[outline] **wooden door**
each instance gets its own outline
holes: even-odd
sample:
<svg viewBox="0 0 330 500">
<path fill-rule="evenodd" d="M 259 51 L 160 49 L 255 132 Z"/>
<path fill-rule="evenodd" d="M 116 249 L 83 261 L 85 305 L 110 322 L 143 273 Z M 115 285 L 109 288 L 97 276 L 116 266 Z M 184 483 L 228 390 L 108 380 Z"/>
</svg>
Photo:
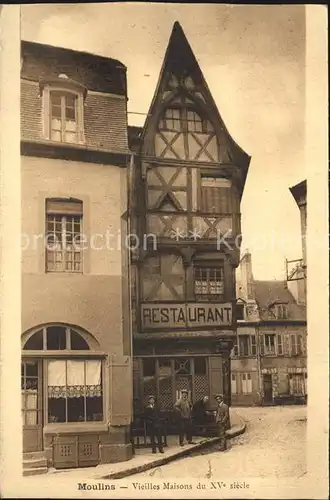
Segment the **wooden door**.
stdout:
<svg viewBox="0 0 330 500">
<path fill-rule="evenodd" d="M 23 436 L 23 452 L 28 452 L 41 451 L 43 448 L 43 442 L 42 438 L 43 434 L 43 422 L 42 399 L 42 360 L 30 359 L 24 359 L 21 364 L 21 384 L 22 406 Z"/>
<path fill-rule="evenodd" d="M 264 403 L 267 404 L 271 404 L 273 401 L 272 379 L 272 376 L 269 374 L 264 374 L 263 377 L 263 381 L 264 399 Z"/>
<path fill-rule="evenodd" d="M 181 397 L 181 391 L 184 389 L 188 391 L 188 399 L 192 402 L 192 385 L 191 362 L 191 358 L 177 358 L 174 360 L 175 376 L 175 398 L 176 400 Z"/>
</svg>

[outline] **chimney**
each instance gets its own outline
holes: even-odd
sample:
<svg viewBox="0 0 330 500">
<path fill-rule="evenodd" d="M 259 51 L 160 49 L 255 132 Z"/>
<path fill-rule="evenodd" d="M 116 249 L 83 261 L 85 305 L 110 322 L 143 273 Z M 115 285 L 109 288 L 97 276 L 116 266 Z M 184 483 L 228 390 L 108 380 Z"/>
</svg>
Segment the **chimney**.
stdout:
<svg viewBox="0 0 330 500">
<path fill-rule="evenodd" d="M 240 262 L 239 268 L 240 274 L 240 288 L 238 292 L 237 296 L 245 300 L 252 299 L 254 298 L 253 282 L 252 263 L 252 257 L 250 252 L 247 249 Z"/>
</svg>

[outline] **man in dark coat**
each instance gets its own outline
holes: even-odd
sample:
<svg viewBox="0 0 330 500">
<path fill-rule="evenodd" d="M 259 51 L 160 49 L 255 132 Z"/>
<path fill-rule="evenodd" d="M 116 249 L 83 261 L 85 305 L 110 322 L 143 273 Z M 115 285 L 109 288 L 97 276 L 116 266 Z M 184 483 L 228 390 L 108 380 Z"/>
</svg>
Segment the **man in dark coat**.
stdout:
<svg viewBox="0 0 330 500">
<path fill-rule="evenodd" d="M 208 396 L 204 396 L 204 397 L 194 403 L 192 410 L 192 414 L 193 420 L 196 425 L 205 425 L 206 419 L 206 414 L 207 404 L 209 400 Z"/>
<path fill-rule="evenodd" d="M 192 444 L 192 405 L 188 398 L 188 391 L 185 389 L 181 391 L 181 396 L 174 405 L 174 409 L 179 417 L 179 443 L 182 447 L 184 443 L 184 438 L 185 434 L 188 444 Z"/>
<path fill-rule="evenodd" d="M 215 398 L 218 404 L 217 412 L 216 417 L 216 422 L 218 429 L 218 437 L 220 438 L 219 443 L 219 451 L 226 451 L 226 431 L 227 425 L 229 421 L 229 410 L 228 406 L 224 403 L 222 394 L 216 394 Z"/>
<path fill-rule="evenodd" d="M 156 453 L 156 441 L 157 439 L 158 448 L 160 453 L 164 453 L 162 439 L 162 425 L 159 411 L 155 403 L 155 396 L 151 395 L 148 398 L 148 402 L 145 408 L 145 415 L 146 427 L 147 433 L 150 438 L 152 447 L 152 453 Z"/>
</svg>

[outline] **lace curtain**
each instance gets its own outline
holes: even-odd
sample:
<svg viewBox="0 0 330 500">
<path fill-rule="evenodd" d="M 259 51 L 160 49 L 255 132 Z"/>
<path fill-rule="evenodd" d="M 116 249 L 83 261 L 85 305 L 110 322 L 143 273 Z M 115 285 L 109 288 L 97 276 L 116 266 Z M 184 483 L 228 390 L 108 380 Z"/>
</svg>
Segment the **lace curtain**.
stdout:
<svg viewBox="0 0 330 500">
<path fill-rule="evenodd" d="M 48 398 L 55 398 L 94 397 L 98 397 L 102 395 L 101 378 L 101 360 L 52 360 L 48 362 Z"/>
</svg>

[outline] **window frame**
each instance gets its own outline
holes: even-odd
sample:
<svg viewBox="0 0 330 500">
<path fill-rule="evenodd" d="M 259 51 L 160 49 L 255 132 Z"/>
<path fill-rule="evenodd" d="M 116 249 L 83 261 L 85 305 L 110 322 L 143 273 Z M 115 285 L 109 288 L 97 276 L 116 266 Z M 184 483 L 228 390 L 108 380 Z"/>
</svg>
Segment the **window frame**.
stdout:
<svg viewBox="0 0 330 500">
<path fill-rule="evenodd" d="M 289 394 L 293 396 L 306 396 L 307 394 L 307 387 L 306 378 L 307 378 L 305 373 L 300 373 L 294 372 L 288 374 L 289 384 Z M 302 392 L 295 392 L 295 390 L 299 385 L 302 389 Z"/>
<path fill-rule="evenodd" d="M 256 357 L 258 352 L 257 349 L 258 349 L 257 344 L 257 335 L 247 334 L 246 335 L 242 334 L 237 334 L 236 342 L 233 348 L 232 355 L 234 357 Z M 247 348 L 247 352 L 246 354 L 242 354 L 241 349 L 241 343 L 240 341 L 242 338 L 246 339 Z M 254 338 L 254 343 L 253 341 Z"/>
<path fill-rule="evenodd" d="M 298 333 L 296 334 L 297 340 L 297 348 L 298 356 L 303 356 L 305 352 L 304 339 L 302 334 L 298 334 Z"/>
<path fill-rule="evenodd" d="M 250 335 L 250 341 L 251 355 L 252 357 L 257 356 L 257 348 L 258 350 L 257 343 L 257 337 L 254 333 L 254 335 Z M 253 340 L 254 338 L 254 342 Z"/>
<path fill-rule="evenodd" d="M 84 239 L 83 237 L 84 219 L 83 215 L 84 211 L 84 206 L 83 201 L 74 199 L 56 198 L 47 198 L 45 201 L 45 271 L 47 273 L 63 273 L 84 274 Z M 71 223 L 73 240 L 79 234 L 80 244 L 77 248 L 77 241 L 68 244 L 67 239 L 67 234 L 71 234 L 67 227 L 67 223 Z M 64 207 L 72 202 L 72 206 L 79 203 L 81 207 L 80 211 L 71 211 Z M 61 237 L 60 242 L 57 241 L 56 228 L 56 224 L 60 224 L 60 229 Z M 61 254 L 61 265 L 60 269 L 56 269 L 57 257 L 57 253 Z M 55 244 L 53 249 L 48 241 L 49 235 L 53 235 Z M 48 208 L 48 203 L 54 205 L 58 204 L 58 208 Z M 80 228 L 79 232 L 75 233 L 75 224 L 79 224 Z M 71 262 L 71 268 L 66 270 L 67 262 Z M 79 261 L 75 261 L 76 254 L 80 255 Z M 51 232 L 49 228 L 51 223 L 54 228 Z M 79 268 L 75 269 L 75 264 L 79 264 Z M 54 257 L 50 263 L 50 256 Z M 59 243 L 60 249 L 56 248 Z M 52 263 L 54 268 L 50 269 Z M 74 221 L 75 217 L 78 221 Z M 71 260 L 67 258 L 71 256 Z"/>
<path fill-rule="evenodd" d="M 44 360 L 44 383 L 46 388 L 45 395 L 45 400 L 47 411 L 44 416 L 45 425 L 49 425 L 53 424 L 57 425 L 64 424 L 66 425 L 73 424 L 103 423 L 105 419 L 105 413 L 104 380 L 104 372 L 102 359 L 88 357 L 87 359 L 76 358 L 75 356 L 71 356 L 59 359 L 55 358 L 49 358 Z M 99 396 L 102 403 L 102 419 L 98 420 L 87 420 L 87 396 L 85 393 L 82 397 L 84 402 L 84 420 L 69 420 L 68 417 L 69 413 L 68 404 L 68 400 L 71 399 L 67 394 L 67 388 L 70 387 L 67 382 L 68 380 L 68 361 L 77 361 L 84 364 L 84 387 L 87 387 L 86 380 L 86 369 L 87 363 L 94 359 L 100 362 L 100 387 L 101 395 Z M 66 396 L 60 399 L 65 399 L 65 416 L 66 420 L 62 422 L 52 421 L 49 418 L 49 399 L 57 399 L 49 397 L 49 387 L 48 383 L 49 379 L 48 374 L 48 368 L 51 361 L 65 361 L 65 387 Z"/>
<path fill-rule="evenodd" d="M 209 119 L 204 117 L 203 114 L 196 106 L 185 103 L 180 103 L 174 102 L 173 105 L 169 104 L 162 112 L 158 125 L 158 131 L 169 131 L 178 133 L 207 134 L 214 134 L 214 128 L 212 123 Z M 167 126 L 166 121 L 176 121 L 180 123 L 178 128 Z M 201 123 L 201 130 L 191 129 L 189 125 L 192 123 Z M 166 117 L 167 111 L 172 111 L 172 117 Z M 194 120 L 188 118 L 189 113 L 193 113 Z M 175 118 L 173 117 L 174 112 L 178 112 L 179 117 Z M 195 119 L 197 116 L 199 119 Z"/>
<path fill-rule="evenodd" d="M 231 394 L 235 394 L 236 396 L 238 393 L 237 388 L 237 373 L 235 372 L 231 372 Z"/>
<path fill-rule="evenodd" d="M 282 333 L 277 333 L 276 336 L 276 349 L 277 347 L 276 353 L 278 356 L 282 356 L 285 354 L 284 349 L 285 351 L 284 347 L 285 347 L 283 335 Z"/>
<path fill-rule="evenodd" d="M 245 304 L 243 303 L 236 303 L 235 308 L 236 306 L 236 318 L 238 322 L 245 321 Z M 238 312 L 239 311 L 243 314 L 239 314 Z"/>
<path fill-rule="evenodd" d="M 266 332 L 264 335 L 263 343 L 264 345 L 264 356 L 276 356 L 276 334 L 272 333 L 267 334 Z M 269 351 L 268 348 L 268 346 L 266 344 L 266 337 L 273 339 L 273 351 Z"/>
<path fill-rule="evenodd" d="M 22 348 L 21 363 L 31 360 L 41 360 L 42 364 L 42 405 L 40 409 L 43 413 L 44 421 L 43 426 L 73 426 L 82 425 L 84 426 L 102 424 L 106 424 L 107 420 L 107 399 L 106 395 L 108 388 L 106 380 L 106 361 L 108 354 L 100 350 L 98 343 L 92 336 L 78 327 L 59 323 L 49 323 L 49 324 L 37 327 L 30 331 L 25 333 L 22 338 Z M 95 421 L 91 420 L 72 422 L 50 422 L 48 418 L 48 360 L 78 360 L 87 361 L 92 359 L 101 360 L 101 380 L 102 402 L 102 420 Z M 47 350 L 47 328 L 53 326 L 61 327 L 66 329 L 66 339 L 68 339 L 68 330 L 72 330 L 77 333 L 85 340 L 90 349 L 80 350 L 65 349 L 59 350 Z M 31 337 L 41 330 L 43 331 L 43 348 L 38 350 L 29 350 L 23 348 Z"/>
<path fill-rule="evenodd" d="M 207 214 L 218 214 L 222 216 L 232 216 L 233 214 L 234 203 L 232 193 L 232 183 L 230 179 L 215 173 L 209 172 L 207 173 L 200 170 L 199 179 L 199 188 L 198 186 L 199 194 L 198 198 L 199 212 Z M 213 204 L 211 209 L 209 204 L 212 202 Z"/>
<path fill-rule="evenodd" d="M 78 96 L 76 93 L 51 90 L 50 92 L 49 115 L 50 124 L 49 122 L 50 139 L 51 141 L 65 143 L 74 144 L 79 142 L 79 132 L 78 128 L 79 126 L 78 111 L 79 103 Z M 72 131 L 67 130 L 66 124 L 68 121 L 73 122 L 76 129 Z M 69 119 L 67 116 L 67 110 L 72 107 L 74 111 L 74 118 Z M 60 129 L 53 129 L 53 119 L 57 119 L 60 123 Z M 70 132 L 74 134 L 74 141 L 66 140 L 66 134 Z M 59 108 L 59 117 L 55 116 L 53 112 L 53 107 Z M 54 131 L 59 132 L 60 136 L 60 140 L 56 140 L 53 136 Z M 73 106 L 68 105 L 69 98 L 73 98 Z M 55 97 L 59 98 L 59 105 L 54 103 L 54 99 Z"/>
<path fill-rule="evenodd" d="M 251 355 L 251 344 L 250 340 L 249 335 L 238 335 L 238 348 L 239 356 L 242 357 L 247 357 Z M 242 351 L 241 347 L 244 347 L 243 352 Z M 243 340 L 244 338 L 244 342 Z"/>
<path fill-rule="evenodd" d="M 253 393 L 252 377 L 250 372 L 241 372 L 241 384 L 242 394 L 245 395 L 249 395 Z M 246 390 L 243 389 L 245 388 Z"/>
<path fill-rule="evenodd" d="M 193 261 L 193 291 L 196 302 L 224 302 L 226 298 L 225 266 L 223 262 L 219 263 L 216 263 L 204 261 Z M 220 289 L 222 289 L 221 293 L 211 293 L 211 283 L 217 283 L 216 287 L 220 285 Z M 207 292 L 205 293 L 201 292 L 197 292 L 196 282 L 199 284 L 201 291 L 206 282 Z M 206 271 L 206 279 L 203 279 L 202 271 Z M 220 280 L 217 280 L 217 272 L 221 273 L 220 274 Z M 212 279 L 211 272 L 215 271 L 214 276 L 215 279 Z M 199 279 L 196 279 L 196 276 L 199 272 Z"/>
<path fill-rule="evenodd" d="M 63 77 L 63 81 L 58 81 L 46 84 L 42 86 L 43 128 L 43 135 L 45 139 L 55 144 L 70 145 L 72 146 L 77 145 L 83 145 L 86 141 L 85 137 L 84 116 L 84 102 L 86 93 L 84 88 L 79 84 L 70 80 L 67 82 Z M 53 93 L 62 94 L 62 97 L 69 95 L 76 97 L 76 128 L 77 126 L 76 136 L 77 140 L 74 142 L 63 140 L 63 129 L 61 129 L 61 141 L 52 140 L 51 133 L 52 105 L 51 94 Z"/>
<path fill-rule="evenodd" d="M 288 304 L 284 303 L 278 303 L 280 304 L 276 304 L 275 308 L 276 312 L 276 317 L 279 321 L 280 320 L 288 319 L 289 313 L 288 308 Z"/>
</svg>

